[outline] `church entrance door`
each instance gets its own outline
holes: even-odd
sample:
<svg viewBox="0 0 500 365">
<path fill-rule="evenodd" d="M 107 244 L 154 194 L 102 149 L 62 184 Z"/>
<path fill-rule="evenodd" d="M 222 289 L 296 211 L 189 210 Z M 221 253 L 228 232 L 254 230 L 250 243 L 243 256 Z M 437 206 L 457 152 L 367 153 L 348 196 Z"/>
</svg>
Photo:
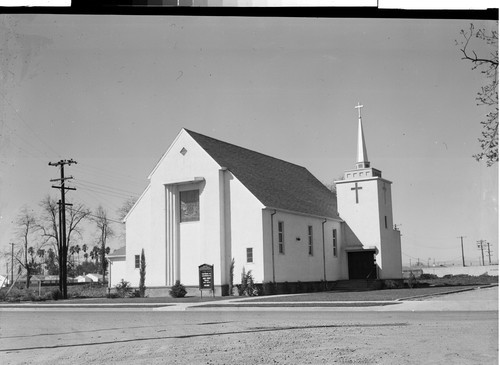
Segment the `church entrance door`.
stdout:
<svg viewBox="0 0 500 365">
<path fill-rule="evenodd" d="M 357 279 L 377 279 L 377 273 L 375 257 L 375 251 L 371 250 L 366 250 L 364 251 L 348 252 L 348 266 L 349 278 L 350 280 Z"/>
</svg>

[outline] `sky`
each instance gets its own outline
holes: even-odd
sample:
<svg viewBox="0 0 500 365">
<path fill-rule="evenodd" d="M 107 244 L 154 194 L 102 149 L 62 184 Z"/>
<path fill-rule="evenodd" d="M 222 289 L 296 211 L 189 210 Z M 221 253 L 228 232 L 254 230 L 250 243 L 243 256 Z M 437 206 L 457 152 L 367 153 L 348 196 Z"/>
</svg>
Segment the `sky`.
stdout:
<svg viewBox="0 0 500 365">
<path fill-rule="evenodd" d="M 479 265 L 481 253 L 476 244 L 479 239 L 489 241 L 493 260 L 498 263 L 498 165 L 489 168 L 471 157 L 479 151 L 480 122 L 488 111 L 476 105 L 475 96 L 487 79 L 462 58 L 455 41 L 460 39 L 460 29 L 468 29 L 470 21 L 446 19 L 265 18 L 235 17 L 3 14 L 0 18 L 1 56 L 0 91 L 0 252 L 8 251 L 10 242 L 17 242 L 14 220 L 24 206 L 37 211 L 39 202 L 45 195 L 60 196 L 49 180 L 59 177 L 59 170 L 47 163 L 73 158 L 78 164 L 66 167 L 66 174 L 74 177 L 70 185 L 78 190 L 67 192 L 67 199 L 95 209 L 100 203 L 114 220 L 118 209 L 129 196 L 139 196 L 148 184 L 147 177 L 182 127 L 306 167 L 318 180 L 328 183 L 339 178 L 356 163 L 357 103 L 362 103 L 363 126 L 371 166 L 382 171 L 383 177 L 393 182 L 392 191 L 394 221 L 402 232 L 403 263 L 461 264 L 460 236 L 464 236 L 465 264 Z M 497 22 L 474 20 L 476 28 L 498 29 Z M 84 243 L 94 246 L 96 238 L 90 225 Z M 471 44 L 480 53 L 487 52 L 481 43 Z M 112 250 L 123 244 L 116 238 L 110 243 Z M 0 258 L 0 274 L 6 270 L 5 258 Z"/>
</svg>

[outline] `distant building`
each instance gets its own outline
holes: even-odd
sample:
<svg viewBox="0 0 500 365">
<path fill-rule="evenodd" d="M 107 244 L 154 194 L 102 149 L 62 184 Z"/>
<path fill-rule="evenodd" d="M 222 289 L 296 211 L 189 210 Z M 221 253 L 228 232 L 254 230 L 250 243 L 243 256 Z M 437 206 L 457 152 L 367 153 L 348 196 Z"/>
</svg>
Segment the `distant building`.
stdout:
<svg viewBox="0 0 500 365">
<path fill-rule="evenodd" d="M 91 279 L 85 275 L 80 275 L 76 277 L 75 278 L 75 282 L 80 283 L 92 282 L 92 279 Z"/>
<path fill-rule="evenodd" d="M 115 250 L 110 254 L 106 257 L 110 260 L 110 265 L 108 269 L 109 275 L 109 286 L 114 287 L 119 283 L 126 278 L 126 247 L 122 247 Z"/>
<path fill-rule="evenodd" d="M 90 273 L 85 275 L 86 278 L 90 279 L 91 282 L 97 282 L 102 283 L 103 281 L 103 275 L 101 274 L 94 273 Z"/>
<path fill-rule="evenodd" d="M 0 275 L 0 288 L 1 288 L 8 285 L 9 281 L 7 276 Z"/>
</svg>

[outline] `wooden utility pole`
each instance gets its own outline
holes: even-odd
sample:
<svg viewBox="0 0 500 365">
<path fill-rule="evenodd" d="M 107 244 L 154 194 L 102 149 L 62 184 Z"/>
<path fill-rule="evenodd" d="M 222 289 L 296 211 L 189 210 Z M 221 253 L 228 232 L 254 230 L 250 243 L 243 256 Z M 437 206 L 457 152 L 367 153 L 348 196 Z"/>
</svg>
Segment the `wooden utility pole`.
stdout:
<svg viewBox="0 0 500 365">
<path fill-rule="evenodd" d="M 464 252 L 463 243 L 463 238 L 466 238 L 466 236 L 459 236 L 458 238 L 462 239 L 461 240 L 461 247 L 462 257 L 463 267 L 467 266 L 465 264 Z"/>
<path fill-rule="evenodd" d="M 63 298 L 67 300 L 67 250 L 68 252 L 66 234 L 66 218 L 65 209 L 67 204 L 65 202 L 65 190 L 76 190 L 75 188 L 65 187 L 65 181 L 73 178 L 71 177 L 64 177 L 64 166 L 66 165 L 76 164 L 75 160 L 71 159 L 69 160 L 61 160 L 55 163 L 49 162 L 49 166 L 60 166 L 60 179 L 56 179 L 50 180 L 51 182 L 60 181 L 61 186 L 52 186 L 52 188 L 60 189 L 61 193 L 61 198 L 59 206 L 60 218 L 60 229 L 59 252 L 59 286 L 61 290 Z"/>
<path fill-rule="evenodd" d="M 11 243 L 12 248 L 11 249 L 11 281 L 10 283 L 11 285 L 14 281 L 13 269 L 14 267 L 14 243 Z"/>
<path fill-rule="evenodd" d="M 491 258 L 490 243 L 488 242 L 486 242 L 487 246 L 488 257 L 489 261 L 489 265 L 491 265 Z"/>
<path fill-rule="evenodd" d="M 482 263 L 482 266 L 484 266 L 484 256 L 483 243 L 485 243 L 485 241 L 484 240 L 481 240 L 477 241 L 477 243 L 478 248 L 481 250 Z"/>
</svg>

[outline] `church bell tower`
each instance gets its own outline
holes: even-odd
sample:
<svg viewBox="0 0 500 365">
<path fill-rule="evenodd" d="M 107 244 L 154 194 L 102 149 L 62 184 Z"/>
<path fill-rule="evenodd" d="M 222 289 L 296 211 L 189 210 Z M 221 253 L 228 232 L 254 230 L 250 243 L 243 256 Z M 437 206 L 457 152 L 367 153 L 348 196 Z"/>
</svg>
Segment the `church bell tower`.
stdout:
<svg viewBox="0 0 500 365">
<path fill-rule="evenodd" d="M 402 277 L 402 266 L 400 232 L 394 228 L 392 206 L 391 188 L 392 182 L 383 178 L 381 171 L 371 167 L 368 157 L 360 109 L 364 106 L 358 103 L 358 125 L 357 158 L 355 169 L 345 171 L 343 180 L 336 181 L 338 212 L 341 218 L 345 221 L 347 234 L 345 250 L 348 256 L 349 272 L 350 279 L 370 278 L 387 279 L 398 279 Z M 375 252 L 376 267 L 372 269 L 363 266 L 369 266 L 370 256 L 369 252 Z"/>
</svg>

